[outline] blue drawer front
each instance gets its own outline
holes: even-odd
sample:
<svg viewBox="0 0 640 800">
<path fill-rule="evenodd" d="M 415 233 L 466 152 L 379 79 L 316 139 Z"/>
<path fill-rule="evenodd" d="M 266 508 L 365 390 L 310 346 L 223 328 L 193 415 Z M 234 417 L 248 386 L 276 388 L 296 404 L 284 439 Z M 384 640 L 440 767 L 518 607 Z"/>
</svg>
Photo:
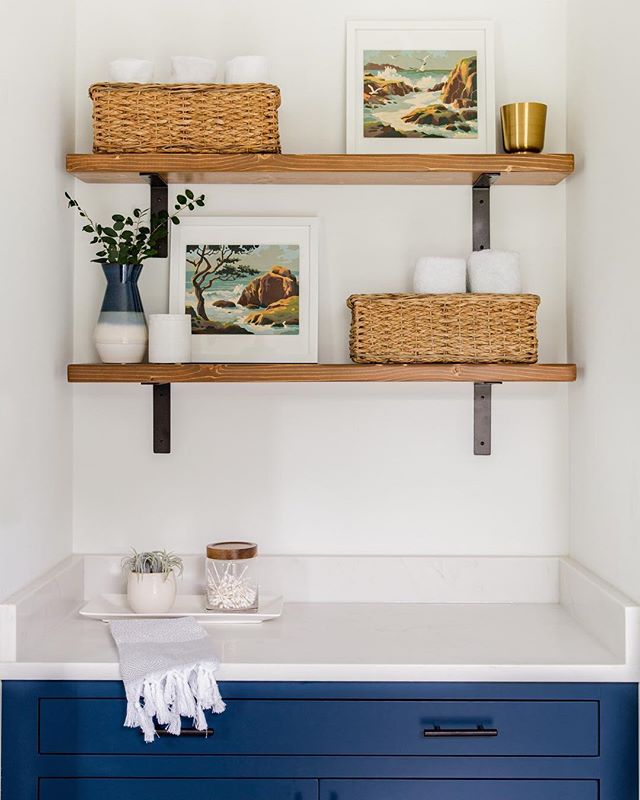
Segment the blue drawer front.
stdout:
<svg viewBox="0 0 640 800">
<path fill-rule="evenodd" d="M 598 800 L 598 781 L 546 780 L 475 780 L 471 781 L 459 780 L 360 780 L 353 781 L 320 781 L 320 800 Z"/>
<path fill-rule="evenodd" d="M 39 722 L 39 753 L 44 754 L 127 754 L 312 755 L 544 757 L 597 756 L 599 748 L 598 702 L 592 701 L 509 701 L 325 700 L 227 699 L 227 712 L 209 717 L 214 734 L 208 737 L 164 737 L 149 745 L 144 744 L 139 731 L 122 728 L 126 702 L 117 698 L 45 698 L 40 699 Z M 482 735 L 489 729 L 497 731 L 495 736 Z"/>
<path fill-rule="evenodd" d="M 317 782 L 312 780 L 301 780 L 209 779 L 190 779 L 168 778 L 163 779 L 131 778 L 75 778 L 42 778 L 39 787 L 39 800 L 267 800 L 317 800 L 318 788 Z"/>
</svg>

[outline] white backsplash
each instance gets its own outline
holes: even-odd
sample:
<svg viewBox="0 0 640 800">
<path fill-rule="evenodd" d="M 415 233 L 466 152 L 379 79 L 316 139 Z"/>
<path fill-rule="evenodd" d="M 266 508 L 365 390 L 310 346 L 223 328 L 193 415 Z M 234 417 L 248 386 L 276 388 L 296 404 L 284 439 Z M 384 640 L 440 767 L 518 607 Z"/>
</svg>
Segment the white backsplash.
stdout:
<svg viewBox="0 0 640 800">
<path fill-rule="evenodd" d="M 287 602 L 360 602 L 505 603 L 553 603 L 559 600 L 558 559 L 551 557 L 453 557 L 303 556 L 262 556 L 259 565 L 261 590 L 267 593 L 284 595 Z M 125 591 L 119 555 L 84 555 L 84 595 L 87 600 L 100 593 L 119 593 Z M 188 594 L 204 592 L 204 556 L 184 555 L 184 575 L 178 584 L 178 592 Z"/>
</svg>

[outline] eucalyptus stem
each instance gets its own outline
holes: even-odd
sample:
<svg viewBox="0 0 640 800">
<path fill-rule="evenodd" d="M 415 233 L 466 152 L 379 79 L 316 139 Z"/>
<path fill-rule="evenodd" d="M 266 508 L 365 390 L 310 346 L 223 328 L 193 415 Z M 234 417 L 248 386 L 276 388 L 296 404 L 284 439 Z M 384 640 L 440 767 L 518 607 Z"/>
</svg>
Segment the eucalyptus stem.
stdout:
<svg viewBox="0 0 640 800">
<path fill-rule="evenodd" d="M 69 208 L 75 208 L 81 218 L 86 221 L 81 230 L 92 235 L 91 244 L 99 246 L 94 262 L 140 264 L 145 260 L 159 255 L 159 241 L 167 236 L 170 224 L 180 224 L 180 214 L 187 210 L 192 211 L 205 205 L 205 194 L 195 196 L 192 190 L 185 189 L 183 195 L 178 193 L 172 214 L 165 211 L 152 215 L 149 208 L 134 208 L 131 215 L 113 214 L 109 226 L 94 222 L 74 198 L 65 192 Z"/>
</svg>

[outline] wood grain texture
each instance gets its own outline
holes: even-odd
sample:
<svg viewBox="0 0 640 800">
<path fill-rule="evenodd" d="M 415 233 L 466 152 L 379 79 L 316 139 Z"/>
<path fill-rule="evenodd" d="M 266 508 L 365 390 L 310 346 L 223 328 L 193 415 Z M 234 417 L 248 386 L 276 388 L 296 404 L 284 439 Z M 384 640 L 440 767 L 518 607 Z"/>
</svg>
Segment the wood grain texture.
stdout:
<svg viewBox="0 0 640 800">
<path fill-rule="evenodd" d="M 571 364 L 477 364 L 371 365 L 339 364 L 229 364 L 196 363 L 186 364 L 145 364 L 120 365 L 108 364 L 71 364 L 68 368 L 68 382 L 95 383 L 185 383 L 193 382 L 244 383 L 267 382 L 570 382 L 576 380 L 576 366 Z"/>
<path fill-rule="evenodd" d="M 98 183 L 138 183 L 146 181 L 140 173 L 156 173 L 169 183 L 332 184 L 405 184 L 470 185 L 484 172 L 502 173 L 497 184 L 553 185 L 562 181 L 574 171 L 574 156 L 570 154 L 481 154 L 477 155 L 455 154 L 413 155 L 317 154 L 240 155 L 194 154 L 153 154 L 71 154 L 66 157 L 67 172 L 85 182 Z"/>
</svg>

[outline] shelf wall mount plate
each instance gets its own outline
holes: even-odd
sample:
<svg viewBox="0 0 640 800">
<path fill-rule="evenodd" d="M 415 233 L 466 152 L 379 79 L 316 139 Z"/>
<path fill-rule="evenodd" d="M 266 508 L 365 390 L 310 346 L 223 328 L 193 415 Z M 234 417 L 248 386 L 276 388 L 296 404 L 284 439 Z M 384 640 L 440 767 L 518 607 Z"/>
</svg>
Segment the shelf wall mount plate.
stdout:
<svg viewBox="0 0 640 800">
<path fill-rule="evenodd" d="M 500 173 L 481 173 L 472 186 L 472 225 L 473 233 L 472 238 L 474 251 L 490 249 L 490 194 L 491 186 L 500 178 Z"/>
<path fill-rule="evenodd" d="M 152 216 L 156 214 L 164 213 L 168 213 L 168 186 L 164 179 L 155 173 L 140 173 L 141 176 L 148 179 L 150 190 L 150 212 Z M 159 240 L 157 257 L 162 258 L 168 257 L 168 239 L 166 236 Z"/>
<path fill-rule="evenodd" d="M 474 420 L 473 449 L 474 455 L 482 456 L 491 455 L 492 439 L 492 388 L 495 382 L 474 382 L 474 393 L 473 410 Z"/>
<path fill-rule="evenodd" d="M 153 384 L 153 452 L 156 454 L 167 454 L 171 453 L 171 383 L 163 383 L 161 384 Z"/>
</svg>

